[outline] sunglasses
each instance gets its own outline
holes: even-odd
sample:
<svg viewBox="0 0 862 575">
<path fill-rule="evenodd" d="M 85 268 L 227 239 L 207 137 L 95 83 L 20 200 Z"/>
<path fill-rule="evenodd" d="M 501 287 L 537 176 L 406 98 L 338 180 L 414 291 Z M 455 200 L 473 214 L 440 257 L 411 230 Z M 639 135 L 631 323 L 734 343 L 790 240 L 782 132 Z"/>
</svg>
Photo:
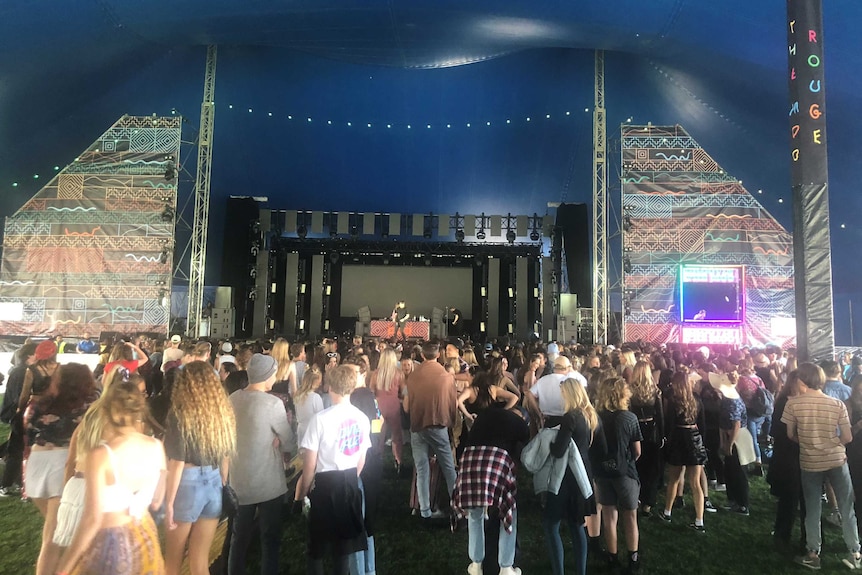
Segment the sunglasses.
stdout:
<svg viewBox="0 0 862 575">
<path fill-rule="evenodd" d="M 335 352 L 327 352 L 326 357 L 329 358 L 337 358 L 338 356 L 339 355 Z"/>
</svg>

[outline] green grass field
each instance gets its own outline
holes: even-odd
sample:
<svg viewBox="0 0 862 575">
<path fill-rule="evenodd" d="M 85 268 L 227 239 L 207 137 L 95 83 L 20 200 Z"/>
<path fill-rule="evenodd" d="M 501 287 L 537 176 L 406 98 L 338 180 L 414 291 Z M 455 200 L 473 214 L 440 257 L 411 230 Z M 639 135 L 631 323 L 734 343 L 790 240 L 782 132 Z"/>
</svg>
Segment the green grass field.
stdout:
<svg viewBox="0 0 862 575">
<path fill-rule="evenodd" d="M 752 513 L 748 518 L 721 511 L 705 516 L 707 531 L 704 535 L 686 528 L 694 517 L 690 499 L 685 509 L 674 511 L 674 522 L 666 524 L 657 519 L 641 520 L 641 549 L 644 572 L 652 574 L 780 574 L 806 572 L 804 568 L 792 564 L 791 557 L 781 555 L 774 550 L 770 534 L 774 515 L 774 502 L 763 479 L 751 478 Z M 422 526 L 408 511 L 409 479 L 396 477 L 394 470 L 385 474 L 376 544 L 377 554 L 377 572 L 381 575 L 409 573 L 455 575 L 465 573 L 468 562 L 466 530 L 453 534 L 444 526 L 433 528 Z M 14 498 L 0 498 L 0 574 L 32 573 L 40 542 L 41 519 L 33 505 Z M 519 558 L 517 563 L 526 575 L 550 573 L 540 520 L 538 501 L 531 491 L 529 477 L 524 474 L 520 479 L 519 504 Z M 304 557 L 305 526 L 302 518 L 286 514 L 282 550 L 282 573 L 305 574 Z M 824 531 L 823 572 L 847 572 L 840 560 L 844 548 L 839 529 L 826 525 Z M 257 548 L 250 553 L 249 573 L 257 572 Z M 713 502 L 719 507 L 725 503 L 724 494 L 712 494 Z M 602 567 L 591 562 L 589 572 L 602 572 Z M 567 550 L 571 551 L 570 540 L 564 531 L 563 537 Z M 0 438 L 5 438 L 7 430 L 0 427 Z M 573 568 L 567 559 L 567 572 L 573 572 Z"/>
</svg>

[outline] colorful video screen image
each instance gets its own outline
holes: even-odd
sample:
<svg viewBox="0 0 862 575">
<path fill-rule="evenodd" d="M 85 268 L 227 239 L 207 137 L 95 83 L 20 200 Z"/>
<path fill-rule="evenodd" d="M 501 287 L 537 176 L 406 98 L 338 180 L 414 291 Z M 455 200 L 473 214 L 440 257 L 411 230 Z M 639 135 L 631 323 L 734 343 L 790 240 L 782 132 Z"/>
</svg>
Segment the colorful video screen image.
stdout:
<svg viewBox="0 0 862 575">
<path fill-rule="evenodd" d="M 717 266 L 685 265 L 680 268 L 680 300 L 681 320 L 685 323 L 741 323 L 744 319 L 744 270 L 742 266 Z"/>
</svg>

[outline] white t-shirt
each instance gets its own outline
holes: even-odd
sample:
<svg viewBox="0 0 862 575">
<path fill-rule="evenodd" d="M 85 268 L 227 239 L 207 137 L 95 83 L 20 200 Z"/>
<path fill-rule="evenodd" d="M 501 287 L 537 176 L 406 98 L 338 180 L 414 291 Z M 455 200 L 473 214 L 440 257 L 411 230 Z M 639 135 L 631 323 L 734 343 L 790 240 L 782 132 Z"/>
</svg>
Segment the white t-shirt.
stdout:
<svg viewBox="0 0 862 575">
<path fill-rule="evenodd" d="M 554 373 L 541 377 L 530 390 L 537 399 L 543 415 L 548 416 L 563 416 L 566 412 L 560 386 L 563 381 L 570 378 L 578 380 L 585 387 L 588 385 L 583 375 L 576 371 L 572 371 L 564 374 L 560 373 Z"/>
<path fill-rule="evenodd" d="M 316 473 L 339 470 L 341 471 L 357 467 L 361 456 L 371 447 L 370 434 L 370 421 L 366 415 L 347 401 L 344 401 L 315 414 L 311 420 L 301 442 L 301 448 L 317 452 L 317 460 Z"/>
</svg>

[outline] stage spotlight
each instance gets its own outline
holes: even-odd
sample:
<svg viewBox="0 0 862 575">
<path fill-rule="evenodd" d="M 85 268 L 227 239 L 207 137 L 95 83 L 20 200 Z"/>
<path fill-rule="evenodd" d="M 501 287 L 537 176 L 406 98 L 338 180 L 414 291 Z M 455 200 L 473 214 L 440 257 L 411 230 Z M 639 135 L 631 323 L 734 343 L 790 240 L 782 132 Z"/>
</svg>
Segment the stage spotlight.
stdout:
<svg viewBox="0 0 862 575">
<path fill-rule="evenodd" d="M 297 229 L 297 236 L 301 239 L 305 239 L 307 236 L 307 231 L 308 233 L 307 227 L 303 224 L 304 225 L 300 225 Z"/>
<path fill-rule="evenodd" d="M 172 160 L 167 165 L 165 170 L 164 179 L 167 181 L 172 181 L 176 176 L 176 168 Z"/>
<path fill-rule="evenodd" d="M 477 241 L 478 240 L 485 240 L 486 238 L 486 234 L 483 228 L 481 228 L 476 234 Z"/>
<path fill-rule="evenodd" d="M 631 260 L 628 256 L 624 258 L 623 266 L 624 272 L 628 274 L 632 272 L 632 267 Z"/>
<path fill-rule="evenodd" d="M 627 232 L 631 229 L 632 223 L 630 216 L 625 216 L 623 222 L 623 229 L 626 233 Z"/>
<path fill-rule="evenodd" d="M 338 252 L 336 251 L 331 251 L 329 254 L 329 261 L 333 264 L 337 263 L 340 257 Z"/>
<path fill-rule="evenodd" d="M 382 257 L 382 263 L 385 265 L 389 265 L 390 261 L 390 256 L 388 253 L 384 253 Z"/>
<path fill-rule="evenodd" d="M 530 234 L 530 240 L 535 242 L 540 240 L 540 235 L 538 231 L 539 230 L 533 229 Z"/>
<path fill-rule="evenodd" d="M 515 242 L 517 236 L 515 231 L 511 229 L 508 229 L 506 234 L 506 238 L 509 243 L 512 244 Z"/>
<path fill-rule="evenodd" d="M 256 278 L 257 274 L 257 270 L 256 267 L 252 266 L 249 269 L 249 277 L 254 278 Z"/>
<path fill-rule="evenodd" d="M 465 238 L 465 234 L 463 230 L 464 229 L 457 229 L 455 233 L 455 238 L 457 242 L 461 243 L 463 242 Z"/>
<path fill-rule="evenodd" d="M 426 254 L 424 258 L 424 262 L 425 266 L 431 266 L 432 264 L 432 258 L 430 254 Z"/>
</svg>

